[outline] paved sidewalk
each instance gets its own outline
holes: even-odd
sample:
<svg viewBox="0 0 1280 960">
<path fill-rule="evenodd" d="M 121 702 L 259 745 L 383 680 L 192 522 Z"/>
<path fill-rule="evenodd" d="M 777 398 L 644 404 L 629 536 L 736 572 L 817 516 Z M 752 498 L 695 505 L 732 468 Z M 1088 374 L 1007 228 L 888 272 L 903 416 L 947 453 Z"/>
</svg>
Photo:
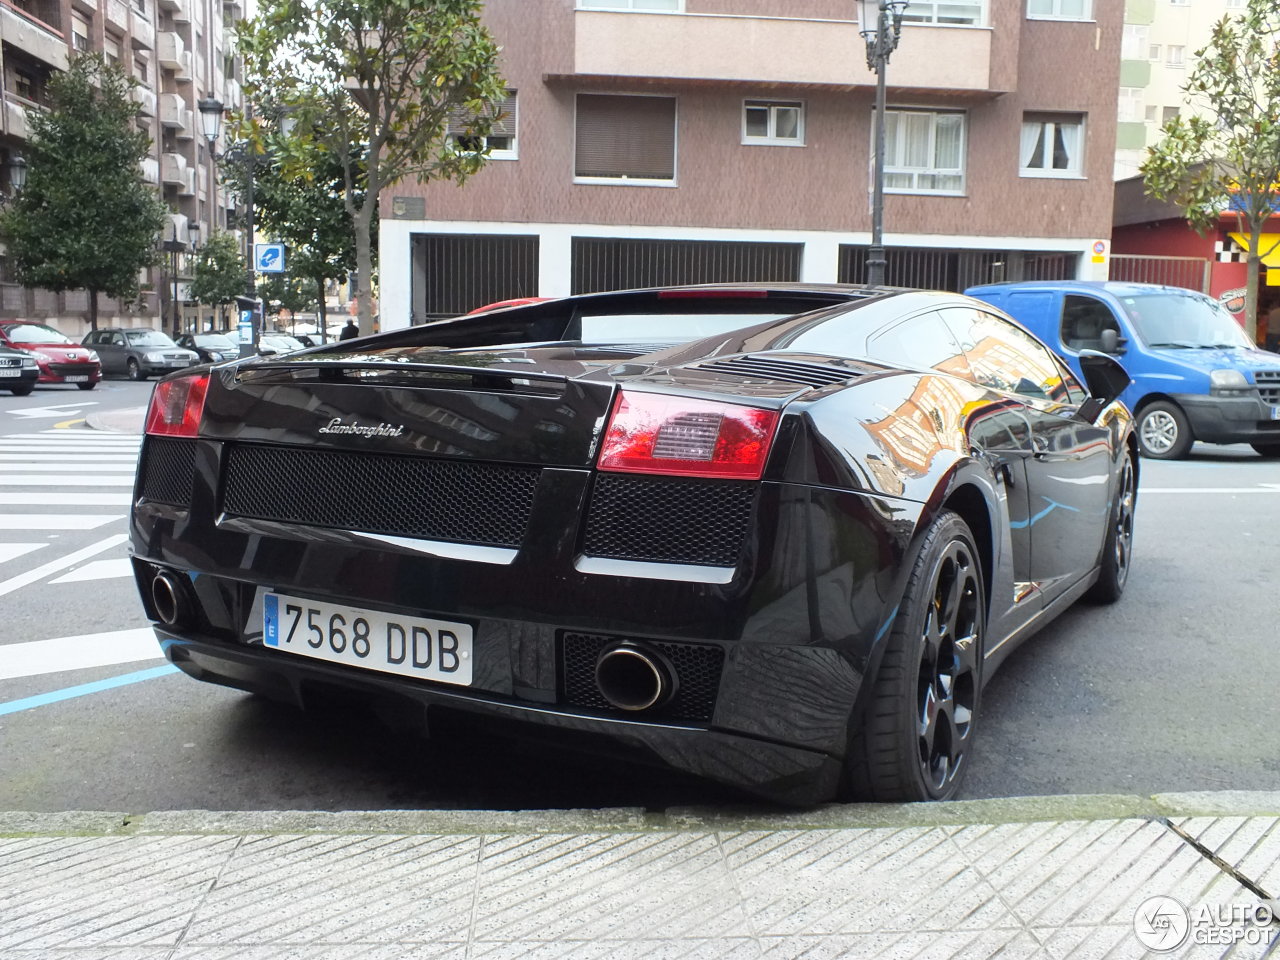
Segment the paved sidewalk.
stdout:
<svg viewBox="0 0 1280 960">
<path fill-rule="evenodd" d="M 91 429 L 115 433 L 142 434 L 144 429 L 147 406 L 132 408 L 125 408 L 116 410 L 91 412 L 86 415 L 86 426 Z"/>
<path fill-rule="evenodd" d="M 398 960 L 402 958 L 773 958 L 1280 957 L 1280 927 L 1269 923 L 1269 899 L 1280 895 L 1280 794 L 1192 794 L 1149 797 L 1040 798 L 901 806 L 833 806 L 798 814 L 707 810 L 363 813 L 0 813 L 0 960 L 63 958 L 71 960 Z M 1143 909 L 1147 937 L 1187 937 L 1173 952 L 1147 954 L 1135 931 L 1135 912 L 1156 895 L 1177 899 L 1167 910 Z"/>
</svg>

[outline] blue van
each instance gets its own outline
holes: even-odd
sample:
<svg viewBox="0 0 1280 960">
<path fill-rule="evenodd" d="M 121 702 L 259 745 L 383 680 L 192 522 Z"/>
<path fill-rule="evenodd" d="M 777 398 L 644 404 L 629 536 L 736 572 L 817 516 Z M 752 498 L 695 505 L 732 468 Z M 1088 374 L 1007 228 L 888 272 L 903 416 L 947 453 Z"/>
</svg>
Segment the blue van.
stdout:
<svg viewBox="0 0 1280 960">
<path fill-rule="evenodd" d="M 1149 458 L 1174 459 L 1184 456 L 1194 440 L 1212 443 L 1249 443 L 1261 456 L 1280 457 L 1280 354 L 1260 350 L 1251 343 L 1239 324 L 1212 298 L 1184 288 L 1138 283 L 1067 281 L 1001 283 L 973 287 L 964 292 L 1003 310 L 1042 340 L 1081 375 L 1080 350 L 1095 350 L 1115 356 L 1134 381 L 1120 398 L 1135 414 L 1140 451 Z"/>
</svg>

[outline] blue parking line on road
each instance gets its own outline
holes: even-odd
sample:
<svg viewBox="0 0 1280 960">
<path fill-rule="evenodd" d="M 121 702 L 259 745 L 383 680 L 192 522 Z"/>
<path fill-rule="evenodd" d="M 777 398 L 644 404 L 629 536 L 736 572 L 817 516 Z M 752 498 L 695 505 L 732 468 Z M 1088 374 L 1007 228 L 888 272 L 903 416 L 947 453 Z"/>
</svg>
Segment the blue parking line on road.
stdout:
<svg viewBox="0 0 1280 960">
<path fill-rule="evenodd" d="M 162 666 L 50 692 L 0 704 L 0 716 L 27 710 L 61 701 L 156 678 L 178 672 L 178 668 L 170 664 Z"/>
</svg>

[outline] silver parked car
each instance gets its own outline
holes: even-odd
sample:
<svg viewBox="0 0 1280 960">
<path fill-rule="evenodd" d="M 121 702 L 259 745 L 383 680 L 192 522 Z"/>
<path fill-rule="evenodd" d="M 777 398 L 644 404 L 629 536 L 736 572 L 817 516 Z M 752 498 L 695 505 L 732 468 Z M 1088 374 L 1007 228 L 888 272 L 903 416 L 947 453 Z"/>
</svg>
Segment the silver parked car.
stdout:
<svg viewBox="0 0 1280 960">
<path fill-rule="evenodd" d="M 84 345 L 96 351 L 100 357 L 103 375 L 124 373 L 130 380 L 143 380 L 150 376 L 163 374 L 186 368 L 200 361 L 197 352 L 179 346 L 165 333 L 151 329 L 129 329 L 109 328 L 90 332 L 83 340 Z"/>
</svg>

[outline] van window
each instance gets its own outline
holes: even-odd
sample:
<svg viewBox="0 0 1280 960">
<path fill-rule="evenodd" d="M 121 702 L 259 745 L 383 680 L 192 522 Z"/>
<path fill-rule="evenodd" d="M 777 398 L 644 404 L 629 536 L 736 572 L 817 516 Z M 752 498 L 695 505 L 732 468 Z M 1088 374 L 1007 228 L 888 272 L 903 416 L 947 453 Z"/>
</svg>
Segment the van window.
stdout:
<svg viewBox="0 0 1280 960">
<path fill-rule="evenodd" d="M 1066 348 L 1077 352 L 1084 349 L 1101 350 L 1101 333 L 1108 328 L 1120 332 L 1116 319 L 1108 305 L 1092 296 L 1068 295 L 1064 298 L 1060 338 Z"/>
</svg>

